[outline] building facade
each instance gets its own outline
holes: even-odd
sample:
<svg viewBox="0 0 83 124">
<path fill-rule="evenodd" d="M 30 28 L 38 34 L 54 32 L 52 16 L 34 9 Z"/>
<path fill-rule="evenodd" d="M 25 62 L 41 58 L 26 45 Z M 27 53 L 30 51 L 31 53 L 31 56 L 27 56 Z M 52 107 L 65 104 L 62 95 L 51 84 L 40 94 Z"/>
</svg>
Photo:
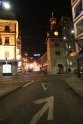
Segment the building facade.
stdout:
<svg viewBox="0 0 83 124">
<path fill-rule="evenodd" d="M 14 13 L 8 12 L 0 11 L 0 66 L 1 72 L 0 70 L 0 75 L 7 75 L 5 74 L 9 75 L 7 74 L 11 75 L 15 75 L 17 72 L 17 67 L 18 63 L 21 58 L 21 37 L 18 27 L 18 21 L 17 21 Z M 10 68 L 10 72 L 8 72 L 8 69 L 5 69 L 4 71 L 4 67 Z M 6 66 L 4 65 L 6 62 Z"/>
<path fill-rule="evenodd" d="M 71 0 L 72 12 L 73 23 L 74 27 L 75 35 L 75 43 L 76 51 L 78 51 L 82 48 L 80 47 L 83 47 L 83 0 Z M 79 44 L 79 45 L 78 46 L 78 44 Z"/>
<path fill-rule="evenodd" d="M 50 20 L 50 30 L 51 31 L 47 32 L 46 45 L 47 43 L 47 53 L 45 53 L 46 55 L 44 57 L 46 56 L 47 60 L 46 59 L 47 66 L 46 64 L 47 68 L 47 72 L 50 74 L 58 74 L 58 73 L 60 74 L 68 72 L 68 70 L 70 71 L 74 71 L 76 64 L 75 58 L 71 56 L 70 57 L 70 53 L 74 51 L 74 45 L 75 47 L 74 43 L 73 34 L 71 32 L 72 28 L 70 24 L 71 24 L 71 18 L 69 17 L 62 17 L 58 25 L 56 22 L 56 19 L 53 14 L 52 12 L 52 18 Z M 45 60 L 42 55 L 41 59 L 42 59 Z M 41 64 L 44 65 L 42 62 L 42 60 L 41 60 Z M 42 66 L 42 70 L 44 67 L 45 66 Z"/>
</svg>

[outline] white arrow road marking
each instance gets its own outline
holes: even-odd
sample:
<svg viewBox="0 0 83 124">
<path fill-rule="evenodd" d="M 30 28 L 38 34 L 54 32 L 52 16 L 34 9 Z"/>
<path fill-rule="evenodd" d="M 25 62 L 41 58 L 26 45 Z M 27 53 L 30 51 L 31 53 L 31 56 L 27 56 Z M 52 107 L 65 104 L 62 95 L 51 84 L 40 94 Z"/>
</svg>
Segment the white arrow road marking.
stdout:
<svg viewBox="0 0 83 124">
<path fill-rule="evenodd" d="M 25 87 L 34 82 L 35 81 L 32 81 L 28 83 L 23 86 L 24 87 Z"/>
<path fill-rule="evenodd" d="M 42 107 L 43 108 L 39 110 L 33 117 L 30 123 L 31 124 L 36 124 L 37 122 L 40 118 L 45 112 L 49 107 L 48 116 L 47 120 L 53 120 L 53 113 L 54 101 L 54 97 L 52 96 L 45 99 L 41 99 L 36 101 L 33 101 L 34 103 L 39 104 L 44 102 L 48 102 Z"/>
<path fill-rule="evenodd" d="M 53 83 L 42 83 L 42 86 L 44 90 L 48 89 L 49 86 L 53 85 L 51 84 Z M 47 86 L 47 87 L 45 86 L 46 84 Z"/>
</svg>

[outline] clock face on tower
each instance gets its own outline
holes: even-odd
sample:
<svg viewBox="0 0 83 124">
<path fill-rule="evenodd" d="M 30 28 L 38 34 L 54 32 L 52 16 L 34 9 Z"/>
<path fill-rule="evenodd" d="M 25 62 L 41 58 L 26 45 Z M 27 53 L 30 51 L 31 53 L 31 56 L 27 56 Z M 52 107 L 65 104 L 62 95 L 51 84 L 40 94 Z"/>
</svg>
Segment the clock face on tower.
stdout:
<svg viewBox="0 0 83 124">
<path fill-rule="evenodd" d="M 54 34 L 55 35 L 57 36 L 58 35 L 58 31 L 55 31 Z"/>
</svg>

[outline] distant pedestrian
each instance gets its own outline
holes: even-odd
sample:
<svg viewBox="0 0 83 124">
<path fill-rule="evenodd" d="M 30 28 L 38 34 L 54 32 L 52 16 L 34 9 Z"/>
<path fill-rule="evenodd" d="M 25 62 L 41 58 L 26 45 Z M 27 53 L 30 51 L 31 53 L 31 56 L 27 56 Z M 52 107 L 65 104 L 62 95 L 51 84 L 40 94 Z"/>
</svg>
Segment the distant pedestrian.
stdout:
<svg viewBox="0 0 83 124">
<path fill-rule="evenodd" d="M 46 71 L 44 71 L 45 77 L 46 75 Z"/>
<path fill-rule="evenodd" d="M 69 67 L 68 72 L 71 72 L 71 69 Z"/>
</svg>

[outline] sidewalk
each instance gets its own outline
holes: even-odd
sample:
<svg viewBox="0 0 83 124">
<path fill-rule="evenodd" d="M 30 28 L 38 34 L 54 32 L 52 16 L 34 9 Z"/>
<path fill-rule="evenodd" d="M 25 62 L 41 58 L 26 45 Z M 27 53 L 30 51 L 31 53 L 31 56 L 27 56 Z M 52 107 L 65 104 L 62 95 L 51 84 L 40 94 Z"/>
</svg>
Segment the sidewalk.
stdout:
<svg viewBox="0 0 83 124">
<path fill-rule="evenodd" d="M 72 75 L 69 77 L 65 77 L 61 80 L 64 80 L 69 87 L 74 90 L 75 93 L 83 99 L 83 74 L 82 77 L 78 78 L 77 75 Z"/>
<path fill-rule="evenodd" d="M 78 78 L 77 75 L 73 74 L 74 75 L 70 74 L 71 75 L 67 74 L 63 74 L 65 75 L 52 75 L 55 76 L 61 76 L 61 78 L 64 82 L 65 81 L 66 84 L 73 90 L 75 90 L 73 91 L 83 99 L 83 74 L 82 77 Z M 0 99 L 7 95 L 8 94 L 20 88 L 21 88 L 21 87 L 23 83 L 21 80 L 20 85 L 18 84 L 20 83 L 13 83 L 13 86 L 11 82 L 11 80 L 9 83 L 5 83 L 5 80 L 2 84 L 2 82 L 0 82 Z M 45 76 L 43 75 L 42 75 L 40 76 Z M 52 76 L 51 74 L 50 76 Z"/>
</svg>

